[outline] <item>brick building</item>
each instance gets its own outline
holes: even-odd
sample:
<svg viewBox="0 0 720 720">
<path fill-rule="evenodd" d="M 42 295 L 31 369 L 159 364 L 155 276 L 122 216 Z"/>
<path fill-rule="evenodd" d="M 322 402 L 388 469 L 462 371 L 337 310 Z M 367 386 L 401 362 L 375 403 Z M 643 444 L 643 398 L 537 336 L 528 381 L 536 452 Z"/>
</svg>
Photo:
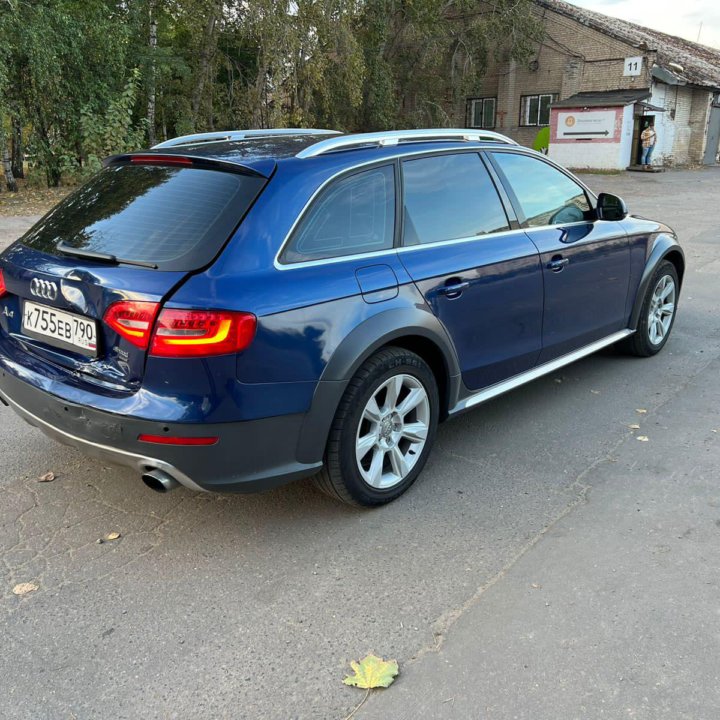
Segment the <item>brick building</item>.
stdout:
<svg viewBox="0 0 720 720">
<path fill-rule="evenodd" d="M 493 128 L 510 136 L 525 145 L 548 148 L 549 155 L 569 167 L 620 169 L 636 164 L 639 156 L 639 134 L 652 117 L 658 136 L 652 163 L 660 165 L 716 164 L 720 140 L 720 51 L 557 0 L 535 0 L 535 10 L 544 27 L 544 38 L 531 59 L 523 64 L 513 61 L 490 64 L 478 96 L 467 99 L 467 126 Z"/>
</svg>

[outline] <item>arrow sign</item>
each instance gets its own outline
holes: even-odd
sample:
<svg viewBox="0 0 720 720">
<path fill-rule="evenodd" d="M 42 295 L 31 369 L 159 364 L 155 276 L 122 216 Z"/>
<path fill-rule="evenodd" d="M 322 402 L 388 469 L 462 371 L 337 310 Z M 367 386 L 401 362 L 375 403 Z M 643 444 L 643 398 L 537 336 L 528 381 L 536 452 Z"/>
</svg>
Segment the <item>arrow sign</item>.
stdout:
<svg viewBox="0 0 720 720">
<path fill-rule="evenodd" d="M 620 119 L 616 110 L 607 110 L 579 111 L 572 110 L 559 112 L 557 122 L 557 137 L 560 141 L 564 138 L 568 141 L 573 141 L 579 139 L 595 139 L 607 142 L 612 141 L 618 131 Z"/>
<path fill-rule="evenodd" d="M 608 136 L 610 132 L 606 130 L 604 131 L 587 131 L 571 132 L 565 131 L 563 134 L 566 136 L 578 136 L 585 135 Z"/>
</svg>

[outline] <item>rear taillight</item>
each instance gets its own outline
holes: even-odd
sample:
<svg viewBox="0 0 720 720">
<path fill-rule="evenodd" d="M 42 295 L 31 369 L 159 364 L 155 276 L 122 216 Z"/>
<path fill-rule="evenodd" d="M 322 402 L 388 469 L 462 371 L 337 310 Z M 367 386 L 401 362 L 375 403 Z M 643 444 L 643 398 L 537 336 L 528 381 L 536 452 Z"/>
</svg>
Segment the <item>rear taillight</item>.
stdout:
<svg viewBox="0 0 720 720">
<path fill-rule="evenodd" d="M 252 314 L 239 312 L 169 309 L 163 309 L 158 318 L 149 353 L 154 356 L 171 357 L 196 357 L 238 353 L 247 348 L 254 338 L 257 322 L 256 317 Z"/>
<path fill-rule="evenodd" d="M 122 337 L 141 349 L 148 349 L 152 332 L 153 325 L 159 309 L 159 303 L 140 301 L 120 301 L 109 306 L 104 316 L 104 321 Z"/>
<path fill-rule="evenodd" d="M 3 271 L 0 269 L 0 297 L 2 297 L 7 294 L 7 290 L 6 285 L 4 279 Z"/>
</svg>

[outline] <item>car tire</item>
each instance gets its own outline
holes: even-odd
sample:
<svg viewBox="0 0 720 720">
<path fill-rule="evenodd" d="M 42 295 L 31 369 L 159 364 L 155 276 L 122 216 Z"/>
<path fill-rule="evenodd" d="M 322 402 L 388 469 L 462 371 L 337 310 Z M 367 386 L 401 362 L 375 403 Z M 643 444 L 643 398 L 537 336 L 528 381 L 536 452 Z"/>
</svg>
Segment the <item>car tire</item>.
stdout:
<svg viewBox="0 0 720 720">
<path fill-rule="evenodd" d="M 413 352 L 398 347 L 388 347 L 378 352 L 363 364 L 349 383 L 331 425 L 323 469 L 314 479 L 317 487 L 325 493 L 347 504 L 363 507 L 379 506 L 396 499 L 410 487 L 422 471 L 434 441 L 438 422 L 439 402 L 438 386 L 432 370 L 423 359 Z"/>
<path fill-rule="evenodd" d="M 679 292 L 679 281 L 675 266 L 671 262 L 665 261 L 658 266 L 649 283 L 644 297 L 636 332 L 623 343 L 622 347 L 626 352 L 639 357 L 649 357 L 658 353 L 666 344 L 673 327 L 677 309 L 677 303 Z"/>
</svg>

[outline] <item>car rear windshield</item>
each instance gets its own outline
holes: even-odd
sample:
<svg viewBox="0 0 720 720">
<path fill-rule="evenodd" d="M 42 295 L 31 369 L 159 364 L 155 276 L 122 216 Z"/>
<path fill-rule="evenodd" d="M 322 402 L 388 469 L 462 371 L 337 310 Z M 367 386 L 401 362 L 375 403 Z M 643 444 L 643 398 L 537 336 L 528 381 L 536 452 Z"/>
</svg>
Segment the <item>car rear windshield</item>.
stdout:
<svg viewBox="0 0 720 720">
<path fill-rule="evenodd" d="M 26 234 L 21 241 L 26 246 L 55 255 L 63 254 L 57 248 L 59 243 L 81 251 L 109 254 L 121 259 L 152 264 L 163 270 L 190 271 L 206 265 L 217 253 L 229 237 L 267 181 L 254 175 L 206 169 L 151 165 L 117 165 L 105 168 L 85 185 L 68 197 Z"/>
</svg>

